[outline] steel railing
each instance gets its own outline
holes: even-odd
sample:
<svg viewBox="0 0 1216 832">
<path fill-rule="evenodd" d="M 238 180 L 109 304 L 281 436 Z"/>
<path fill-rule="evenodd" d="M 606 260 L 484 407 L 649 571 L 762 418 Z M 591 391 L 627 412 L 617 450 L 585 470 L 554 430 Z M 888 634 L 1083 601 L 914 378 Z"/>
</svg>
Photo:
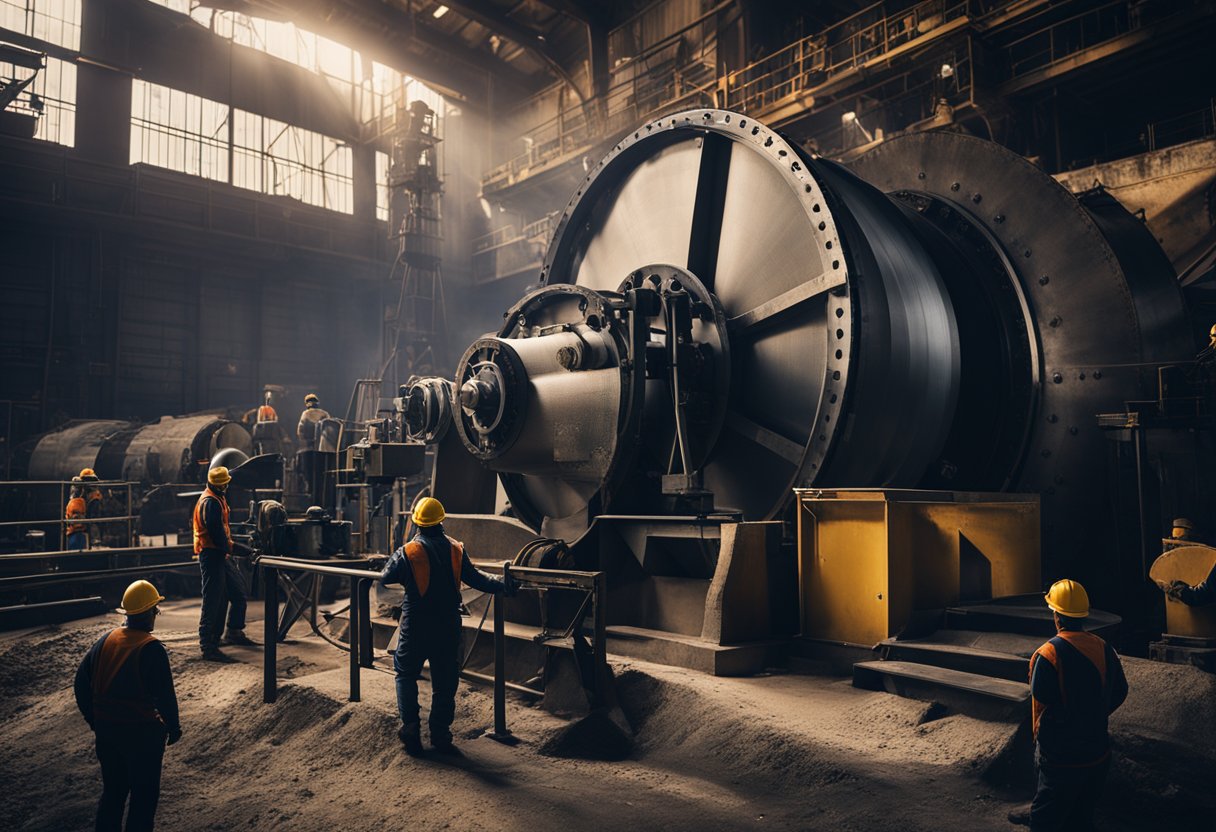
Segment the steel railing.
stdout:
<svg viewBox="0 0 1216 832">
<path fill-rule="evenodd" d="M 0 488 L 19 488 L 58 487 L 58 505 L 65 506 L 72 486 L 80 487 L 84 491 L 125 489 L 126 514 L 106 517 L 68 519 L 62 516 L 56 518 L 9 520 L 0 522 L 0 528 L 55 526 L 58 530 L 58 550 L 66 550 L 67 527 L 74 525 L 91 526 L 122 523 L 126 525 L 126 546 L 135 547 L 135 522 L 140 516 L 133 513 L 133 489 L 138 483 L 123 481 L 101 481 L 77 482 L 54 480 L 20 480 L 16 481 L 0 481 Z"/>
<path fill-rule="evenodd" d="M 277 702 L 278 591 L 278 572 L 299 572 L 345 577 L 351 580 L 351 602 L 349 618 L 349 702 L 361 700 L 361 668 L 373 668 L 374 653 L 370 609 L 370 589 L 380 576 L 378 571 L 335 566 L 291 558 L 263 556 L 256 560 L 261 569 L 264 592 L 264 703 Z M 517 567 L 504 563 L 479 565 L 487 571 L 510 575 L 524 591 L 575 590 L 585 593 L 584 608 L 589 605 L 592 622 L 591 650 L 595 685 L 592 696 L 593 708 L 605 702 L 604 685 L 607 679 L 606 630 L 606 573 Z M 501 738 L 509 736 L 506 721 L 505 693 L 508 686 L 519 689 L 505 680 L 505 617 L 501 595 L 493 598 L 494 676 L 462 670 L 464 679 L 493 684 L 494 712 L 494 735 Z"/>
</svg>

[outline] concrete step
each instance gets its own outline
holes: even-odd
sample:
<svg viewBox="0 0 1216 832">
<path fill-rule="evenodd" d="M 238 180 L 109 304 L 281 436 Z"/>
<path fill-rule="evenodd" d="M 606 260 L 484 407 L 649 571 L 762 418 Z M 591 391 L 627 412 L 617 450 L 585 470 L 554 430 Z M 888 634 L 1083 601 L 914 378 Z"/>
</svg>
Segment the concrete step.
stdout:
<svg viewBox="0 0 1216 832">
<path fill-rule="evenodd" d="M 906 661 L 867 661 L 854 664 L 853 683 L 855 687 L 873 690 L 883 690 L 903 697 L 940 703 L 954 711 L 983 719 L 1016 721 L 1028 715 L 1030 692 L 1028 684 L 947 668 Z"/>
<path fill-rule="evenodd" d="M 720 676 L 737 676 L 754 674 L 782 663 L 788 643 L 779 640 L 749 643 L 741 645 L 720 645 L 705 641 L 698 637 L 644 628 L 616 625 L 607 627 L 607 647 L 609 654 L 674 666 L 684 667 Z"/>
<path fill-rule="evenodd" d="M 1011 633 L 1041 637 L 1045 640 L 1055 635 L 1056 631 L 1052 612 L 1043 602 L 1040 594 L 997 599 L 981 603 L 956 605 L 946 609 L 945 624 L 950 629 Z M 1121 616 L 1099 610 L 1092 610 L 1084 628 L 1107 639 L 1115 634 L 1121 622 Z"/>
<path fill-rule="evenodd" d="M 950 643 L 940 643 L 930 638 L 900 641 L 895 639 L 884 640 L 879 647 L 883 660 L 921 664 L 1017 682 L 1026 682 L 1028 675 L 1028 659 L 1017 655 Z"/>
</svg>

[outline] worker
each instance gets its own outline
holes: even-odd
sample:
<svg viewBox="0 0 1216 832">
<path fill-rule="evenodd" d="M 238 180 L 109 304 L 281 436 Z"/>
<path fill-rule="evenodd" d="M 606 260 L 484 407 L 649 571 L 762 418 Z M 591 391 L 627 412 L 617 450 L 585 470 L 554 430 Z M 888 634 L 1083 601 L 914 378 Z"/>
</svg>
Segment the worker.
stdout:
<svg viewBox="0 0 1216 832">
<path fill-rule="evenodd" d="M 1181 580 L 1176 580 L 1167 585 L 1162 582 L 1158 582 L 1166 595 L 1189 606 L 1203 606 L 1216 601 L 1216 565 L 1215 563 L 1204 581 L 1193 587 Z"/>
<path fill-rule="evenodd" d="M 1195 542 L 1199 540 L 1199 536 L 1196 530 L 1195 524 L 1187 518 L 1183 517 L 1173 519 L 1170 537 L 1173 540 Z"/>
<path fill-rule="evenodd" d="M 87 511 L 86 501 L 83 495 L 83 485 L 80 476 L 73 476 L 71 482 L 69 500 L 65 507 L 65 519 L 69 521 L 81 521 L 86 519 Z M 66 528 L 66 549 L 81 551 L 88 548 L 88 540 L 87 525 L 82 522 L 69 522 Z"/>
<path fill-rule="evenodd" d="M 310 393 L 304 398 L 305 408 L 301 414 L 297 428 L 297 437 L 299 441 L 301 450 L 317 450 L 320 435 L 320 424 L 322 420 L 330 418 L 330 414 L 319 406 L 319 397 L 314 393 Z"/>
<path fill-rule="evenodd" d="M 176 743 L 182 736 L 174 684 L 166 648 L 152 634 L 163 597 L 149 581 L 137 580 L 126 589 L 119 612 L 126 616 L 124 625 L 100 637 L 83 658 L 75 675 L 74 692 L 79 710 L 95 735 L 95 749 L 102 773 L 103 788 L 96 819 L 96 829 L 117 832 L 122 826 L 123 812 L 127 809 L 126 832 L 152 830 L 160 792 L 161 769 L 165 747 Z"/>
<path fill-rule="evenodd" d="M 257 422 L 278 422 L 277 413 L 272 404 L 272 395 L 270 391 L 266 391 L 264 395 L 264 403 L 258 408 L 257 417 Z"/>
<path fill-rule="evenodd" d="M 1089 598 L 1081 583 L 1066 578 L 1053 584 L 1044 599 L 1052 612 L 1058 634 L 1035 651 L 1029 665 L 1032 702 L 1032 730 L 1036 742 L 1037 790 L 1028 814 L 1031 830 L 1085 830 L 1093 828 L 1093 817 L 1110 765 L 1108 718 L 1125 700 L 1129 687 L 1117 652 L 1099 637 L 1083 630 L 1089 611 Z"/>
<path fill-rule="evenodd" d="M 101 517 L 102 497 L 101 491 L 94 487 L 90 487 L 88 483 L 97 483 L 99 479 L 94 469 L 86 467 L 78 474 L 82 482 L 83 496 L 86 502 L 86 519 L 93 520 Z M 86 531 L 86 536 L 91 542 L 100 539 L 102 530 L 98 524 L 90 524 Z"/>
<path fill-rule="evenodd" d="M 429 729 L 431 745 L 439 752 L 454 751 L 451 731 L 460 666 L 461 606 L 460 586 L 462 582 L 482 592 L 514 594 L 514 583 L 489 576 L 472 566 L 463 544 L 445 535 L 442 522 L 445 518 L 444 508 L 438 500 L 428 497 L 419 501 L 411 516 L 419 532 L 409 543 L 395 551 L 379 578 L 385 584 L 400 584 L 406 589 L 401 608 L 398 645 L 394 658 L 398 708 L 402 724 L 398 735 L 408 754 L 416 756 L 422 753 L 417 682 L 423 663 L 429 659 L 432 695 Z"/>
<path fill-rule="evenodd" d="M 199 630 L 200 646 L 204 660 L 228 663 L 234 661 L 220 650 L 220 638 L 227 612 L 227 628 L 223 640 L 225 644 L 248 646 L 256 644 L 244 634 L 247 601 L 244 578 L 231 558 L 234 548 L 229 523 L 229 510 L 225 493 L 231 477 L 227 467 L 218 466 L 208 471 L 208 484 L 196 504 L 193 515 L 194 551 L 199 560 L 202 586 L 202 601 Z"/>
</svg>

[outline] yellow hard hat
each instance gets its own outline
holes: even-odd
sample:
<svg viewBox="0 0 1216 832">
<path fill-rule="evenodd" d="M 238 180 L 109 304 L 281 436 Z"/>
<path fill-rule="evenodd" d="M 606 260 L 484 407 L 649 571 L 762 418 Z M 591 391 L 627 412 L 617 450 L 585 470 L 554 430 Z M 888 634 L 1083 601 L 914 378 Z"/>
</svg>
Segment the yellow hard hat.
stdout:
<svg viewBox="0 0 1216 832">
<path fill-rule="evenodd" d="M 138 580 L 129 585 L 123 595 L 122 604 L 118 611 L 129 616 L 138 614 L 148 611 L 165 599 L 150 582 L 143 580 Z"/>
<path fill-rule="evenodd" d="M 314 393 L 310 393 L 305 396 L 304 400 L 305 404 L 314 403 L 319 402 L 319 397 Z"/>
<path fill-rule="evenodd" d="M 209 470 L 207 479 L 210 485 L 219 486 L 225 486 L 231 481 L 231 477 L 228 468 L 223 466 L 218 466 Z"/>
<path fill-rule="evenodd" d="M 1083 586 L 1078 582 L 1070 579 L 1064 579 L 1054 582 L 1045 597 L 1046 605 L 1060 615 L 1073 618 L 1083 618 L 1089 615 L 1089 601 L 1087 593 Z"/>
<path fill-rule="evenodd" d="M 85 468 L 81 470 L 79 475 L 82 480 L 89 478 L 97 479 L 97 476 L 95 470 L 91 468 Z"/>
<path fill-rule="evenodd" d="M 412 521 L 417 527 L 430 527 L 441 523 L 445 518 L 445 511 L 443 506 L 438 500 L 431 497 L 425 497 L 417 503 L 413 510 Z"/>
</svg>

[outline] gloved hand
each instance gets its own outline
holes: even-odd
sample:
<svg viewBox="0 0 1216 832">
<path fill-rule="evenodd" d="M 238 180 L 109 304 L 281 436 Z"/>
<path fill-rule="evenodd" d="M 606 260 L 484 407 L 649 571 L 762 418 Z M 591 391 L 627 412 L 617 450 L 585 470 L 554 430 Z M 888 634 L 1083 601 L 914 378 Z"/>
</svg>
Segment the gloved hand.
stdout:
<svg viewBox="0 0 1216 832">
<path fill-rule="evenodd" d="M 169 732 L 167 740 L 167 745 L 171 746 L 180 740 L 182 733 L 180 729 Z"/>
<path fill-rule="evenodd" d="M 504 569 L 503 582 L 503 594 L 507 597 L 514 597 L 519 592 L 519 584 L 516 578 L 510 572 L 509 567 Z"/>
<path fill-rule="evenodd" d="M 1168 585 L 1164 590 L 1167 596 L 1176 600 L 1181 600 L 1183 591 L 1190 588 L 1187 583 L 1179 580 L 1175 580 Z"/>
</svg>

